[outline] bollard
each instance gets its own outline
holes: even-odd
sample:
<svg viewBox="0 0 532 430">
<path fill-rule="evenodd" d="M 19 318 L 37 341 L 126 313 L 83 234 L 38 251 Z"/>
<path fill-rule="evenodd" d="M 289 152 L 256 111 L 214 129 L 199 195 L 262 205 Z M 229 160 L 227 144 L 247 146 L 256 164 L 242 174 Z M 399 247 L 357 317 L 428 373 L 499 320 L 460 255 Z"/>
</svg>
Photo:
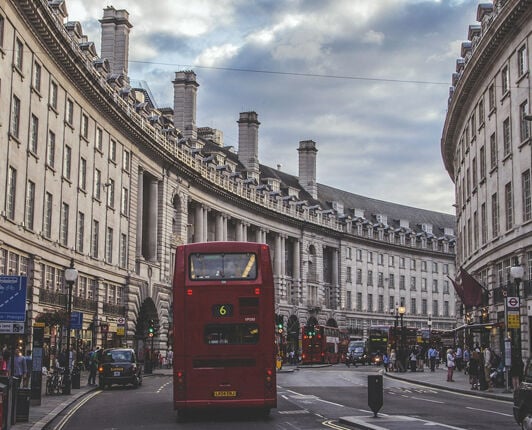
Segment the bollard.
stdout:
<svg viewBox="0 0 532 430">
<path fill-rule="evenodd" d="M 377 413 L 383 405 L 383 375 L 368 375 L 368 405 L 373 412 L 375 417 L 377 417 Z"/>
</svg>

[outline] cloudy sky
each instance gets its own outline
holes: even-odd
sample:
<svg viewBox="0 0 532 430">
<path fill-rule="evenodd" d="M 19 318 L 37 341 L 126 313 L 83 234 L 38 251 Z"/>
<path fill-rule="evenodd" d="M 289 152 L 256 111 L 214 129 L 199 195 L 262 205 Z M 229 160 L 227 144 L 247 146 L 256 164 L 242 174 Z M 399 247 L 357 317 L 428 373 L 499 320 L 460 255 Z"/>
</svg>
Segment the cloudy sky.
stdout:
<svg viewBox="0 0 532 430">
<path fill-rule="evenodd" d="M 357 194 L 425 209 L 453 213 L 453 184 L 443 166 L 440 142 L 446 111 L 450 79 L 460 52 L 460 43 L 467 38 L 468 25 L 475 23 L 478 0 L 192 0 L 67 0 L 69 20 L 81 22 L 84 32 L 100 51 L 100 19 L 106 6 L 129 10 L 131 24 L 129 77 L 147 81 L 159 107 L 172 106 L 172 82 L 176 71 L 194 69 L 199 83 L 197 124 L 223 130 L 225 145 L 237 145 L 237 122 L 240 112 L 255 110 L 259 116 L 259 157 L 261 163 L 298 175 L 298 141 L 313 139 L 318 147 L 317 170 L 318 182 Z"/>
</svg>

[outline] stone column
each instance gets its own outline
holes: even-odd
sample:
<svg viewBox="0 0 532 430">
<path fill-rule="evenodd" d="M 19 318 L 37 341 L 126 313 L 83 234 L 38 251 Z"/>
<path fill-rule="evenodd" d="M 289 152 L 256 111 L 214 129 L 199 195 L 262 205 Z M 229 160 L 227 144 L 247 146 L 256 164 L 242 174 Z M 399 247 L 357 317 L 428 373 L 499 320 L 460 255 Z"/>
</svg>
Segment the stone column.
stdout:
<svg viewBox="0 0 532 430">
<path fill-rule="evenodd" d="M 238 220 L 236 226 L 236 240 L 240 242 L 244 240 L 243 238 L 244 226 L 242 221 Z"/>
<path fill-rule="evenodd" d="M 216 216 L 216 221 L 215 240 L 218 241 L 223 241 L 224 239 L 224 217 L 222 213 L 218 213 Z"/>
<path fill-rule="evenodd" d="M 207 242 L 208 240 L 208 215 L 209 209 L 205 207 L 204 206 L 203 213 L 203 229 L 202 242 Z"/>
<path fill-rule="evenodd" d="M 150 208 L 149 206 L 148 233 L 148 259 L 152 261 L 156 261 L 157 259 L 158 218 L 158 180 L 155 178 L 151 178 L 149 185 L 150 187 L 149 192 Z"/>
<path fill-rule="evenodd" d="M 203 234 L 203 227 L 204 223 L 203 218 L 203 208 L 201 204 L 197 203 L 196 204 L 195 208 L 194 229 L 194 242 L 202 242 Z"/>
<path fill-rule="evenodd" d="M 143 228 L 143 199 L 144 185 L 143 170 L 139 169 L 138 175 L 137 198 L 137 211 L 136 246 L 136 256 L 141 258 L 142 254 Z"/>
</svg>

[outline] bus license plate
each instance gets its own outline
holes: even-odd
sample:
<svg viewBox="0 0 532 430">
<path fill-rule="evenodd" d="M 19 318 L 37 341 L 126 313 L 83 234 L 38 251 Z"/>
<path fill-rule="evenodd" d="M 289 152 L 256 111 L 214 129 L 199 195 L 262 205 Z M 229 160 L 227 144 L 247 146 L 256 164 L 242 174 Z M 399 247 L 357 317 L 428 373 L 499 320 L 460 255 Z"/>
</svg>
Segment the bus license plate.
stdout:
<svg viewBox="0 0 532 430">
<path fill-rule="evenodd" d="M 120 376 L 121 376 L 121 372 L 119 371 L 115 371 L 114 373 L 113 371 L 113 376 L 117 377 Z"/>
<path fill-rule="evenodd" d="M 236 391 L 214 391 L 213 394 L 213 396 L 217 398 L 222 397 L 236 397 L 237 393 Z"/>
</svg>

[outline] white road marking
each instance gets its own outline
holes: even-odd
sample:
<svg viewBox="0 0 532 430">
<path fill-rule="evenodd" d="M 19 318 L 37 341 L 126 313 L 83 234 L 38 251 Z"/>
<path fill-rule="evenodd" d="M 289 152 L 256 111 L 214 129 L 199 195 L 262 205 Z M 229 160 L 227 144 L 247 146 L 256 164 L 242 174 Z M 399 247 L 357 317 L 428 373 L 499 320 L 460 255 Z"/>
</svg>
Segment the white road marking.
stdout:
<svg viewBox="0 0 532 430">
<path fill-rule="evenodd" d="M 513 414 L 502 413 L 484 409 L 471 407 L 466 407 L 466 409 L 481 411 L 504 416 L 511 417 L 513 417 Z"/>
<path fill-rule="evenodd" d="M 425 401 L 430 402 L 441 404 L 443 404 L 446 402 L 440 401 L 438 401 L 429 399 L 421 398 L 413 396 L 411 398 L 413 399 Z"/>
</svg>

